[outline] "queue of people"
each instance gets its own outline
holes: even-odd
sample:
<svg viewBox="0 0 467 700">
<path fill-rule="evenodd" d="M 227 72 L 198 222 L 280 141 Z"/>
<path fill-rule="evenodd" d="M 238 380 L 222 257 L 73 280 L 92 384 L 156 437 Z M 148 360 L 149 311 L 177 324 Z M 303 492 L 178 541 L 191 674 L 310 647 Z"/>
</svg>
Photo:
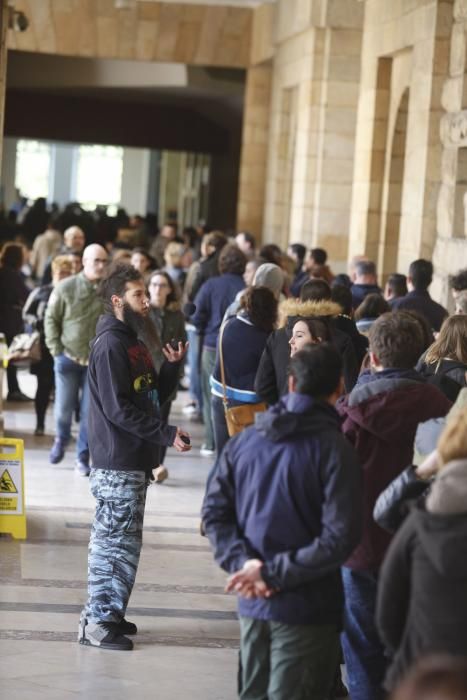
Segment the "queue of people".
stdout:
<svg viewBox="0 0 467 700">
<path fill-rule="evenodd" d="M 163 462 L 168 445 L 183 453 L 192 449 L 189 432 L 170 422 L 170 408 L 178 389 L 189 387 L 186 419 L 203 422 L 204 440 L 199 452 L 211 465 L 202 510 L 202 530 L 210 540 L 216 561 L 228 574 L 226 589 L 237 594 L 240 625 L 239 697 L 243 700 L 331 700 L 349 693 L 352 700 L 381 700 L 394 691 L 394 699 L 465 700 L 465 679 L 455 658 L 466 658 L 467 578 L 461 550 L 467 543 L 467 409 L 461 407 L 452 421 L 445 418 L 467 385 L 467 316 L 462 304 L 467 292 L 467 271 L 451 278 L 457 313 L 451 315 L 429 296 L 434 266 L 422 258 L 411 263 L 407 277 L 395 271 L 382 290 L 374 263 L 361 255 L 350 263 L 349 274 L 333 275 L 325 250 L 295 243 L 285 252 L 273 243 L 259 247 L 249 231 L 230 238 L 221 231 L 180 231 L 172 220 L 155 236 L 137 236 L 138 246 L 116 247 L 111 241 L 85 245 L 85 231 L 66 229 L 61 247 L 56 236 L 47 235 L 36 246 L 36 288 L 31 291 L 24 267 L 27 255 L 23 244 L 6 243 L 0 254 L 0 330 L 9 340 L 22 330 L 22 317 L 41 333 L 42 359 L 30 370 L 38 376 L 36 436 L 44 435 L 46 408 L 54 391 L 55 430 L 49 462 L 60 463 L 69 444 L 73 417 L 80 422 L 75 469 L 89 480 L 97 504 L 89 552 L 89 597 L 80 619 L 79 641 L 83 646 L 129 651 L 137 628 L 125 615 L 139 561 L 147 485 L 153 479 L 161 483 L 169 476 Z M 409 513 L 394 536 L 373 514 L 379 500 L 413 464 L 420 427 L 439 424 L 428 479 L 411 510 L 400 494 L 396 500 Z M 228 410 L 250 405 L 261 407 L 237 436 L 228 432 Z M 424 695 L 423 680 L 431 675 L 433 684 L 460 689 L 449 695 Z M 8 400 L 29 400 L 21 393 L 13 365 L 8 375 Z M 424 659 L 434 654 L 449 655 L 449 661 Z M 340 674 L 341 654 L 345 663 L 345 685 Z M 53 283 L 42 283 L 49 268 Z"/>
</svg>

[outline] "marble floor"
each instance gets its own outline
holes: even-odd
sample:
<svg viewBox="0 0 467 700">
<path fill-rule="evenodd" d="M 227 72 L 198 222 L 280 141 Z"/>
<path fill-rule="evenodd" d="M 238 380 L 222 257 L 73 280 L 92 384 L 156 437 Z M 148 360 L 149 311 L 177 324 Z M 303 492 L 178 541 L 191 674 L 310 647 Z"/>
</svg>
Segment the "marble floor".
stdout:
<svg viewBox="0 0 467 700">
<path fill-rule="evenodd" d="M 34 413 L 32 404 L 4 403 L 5 437 L 22 437 L 25 442 L 25 479 L 28 536 L 26 540 L 15 540 L 8 536 L 0 536 L 0 652 L 1 696 L 24 700 L 68 700 L 91 697 L 95 700 L 133 700 L 187 698 L 194 700 L 231 700 L 235 699 L 238 635 L 234 598 L 223 593 L 225 575 L 214 564 L 207 540 L 198 535 L 199 509 L 211 460 L 200 457 L 201 427 L 183 416 L 180 410 L 188 395 L 182 392 L 174 408 L 171 422 L 182 425 L 192 434 L 193 451 L 183 456 L 169 450 L 166 462 L 171 477 L 164 484 L 151 486 L 148 492 L 143 552 L 127 617 L 139 627 L 133 652 L 112 652 L 81 646 L 76 642 L 79 614 L 86 597 L 86 565 L 89 530 L 93 515 L 93 500 L 89 492 L 88 480 L 74 473 L 73 445 L 61 464 L 53 466 L 47 461 L 53 433 L 52 409 L 48 410 L 47 437 L 33 437 Z M 21 388 L 31 396 L 34 392 L 34 378 L 22 371 L 20 377 Z"/>
</svg>

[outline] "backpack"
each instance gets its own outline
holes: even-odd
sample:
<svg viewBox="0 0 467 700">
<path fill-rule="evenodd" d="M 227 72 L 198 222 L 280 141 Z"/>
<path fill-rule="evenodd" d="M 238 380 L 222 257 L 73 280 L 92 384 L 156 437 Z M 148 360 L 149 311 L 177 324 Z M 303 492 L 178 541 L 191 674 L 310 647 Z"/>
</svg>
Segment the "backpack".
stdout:
<svg viewBox="0 0 467 700">
<path fill-rule="evenodd" d="M 435 372 L 431 371 L 430 366 L 424 363 L 420 369 L 419 372 L 425 379 L 427 383 L 436 386 L 450 401 L 455 402 L 460 391 L 463 387 L 453 378 L 447 375 L 453 370 L 460 369 L 465 372 L 467 367 L 462 363 L 453 361 L 448 363 L 444 363 L 444 366 L 439 366 Z"/>
</svg>

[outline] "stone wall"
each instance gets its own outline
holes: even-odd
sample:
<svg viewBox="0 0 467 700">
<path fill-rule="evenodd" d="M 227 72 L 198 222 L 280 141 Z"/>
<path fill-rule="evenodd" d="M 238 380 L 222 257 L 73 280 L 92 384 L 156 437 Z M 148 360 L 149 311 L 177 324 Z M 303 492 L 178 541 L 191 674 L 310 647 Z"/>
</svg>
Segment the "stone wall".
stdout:
<svg viewBox="0 0 467 700">
<path fill-rule="evenodd" d="M 383 279 L 389 272 L 396 270 L 406 273 L 411 260 L 420 257 L 431 258 L 436 242 L 436 210 L 440 177 L 442 152 L 439 131 L 443 77 L 447 73 L 452 19 L 452 1 L 399 0 L 389 3 L 384 0 L 366 0 L 362 60 L 362 72 L 359 101 L 350 233 L 350 255 L 365 253 L 377 262 Z"/>
<path fill-rule="evenodd" d="M 441 132 L 442 151 L 440 173 L 441 183 L 437 203 L 437 238 L 433 258 L 435 269 L 434 293 L 446 304 L 451 304 L 449 289 L 449 275 L 467 266 L 467 104 L 466 57 L 467 1 L 456 0 L 454 7 L 447 75 L 442 87 L 442 106 L 445 112 L 441 120 Z"/>
<path fill-rule="evenodd" d="M 193 65 L 237 67 L 247 67 L 249 63 L 251 36 L 251 12 L 249 8 L 222 6 L 185 4 L 174 2 L 138 2 L 125 9 L 117 9 L 113 0 L 82 0 L 73 2 L 69 0 L 15 0 L 15 9 L 24 11 L 30 20 L 30 29 L 23 33 L 9 31 L 9 48 L 18 50 L 87 57 L 132 59 L 137 60 L 182 63 Z"/>
<path fill-rule="evenodd" d="M 326 247 L 338 267 L 345 267 L 347 251 L 360 65 L 360 57 L 364 6 L 356 0 L 278 0 L 276 5 L 256 9 L 253 23 L 252 70 L 259 70 L 271 80 L 270 104 L 266 115 L 261 112 L 260 101 L 246 97 L 239 207 L 239 220 L 255 223 L 263 220 L 262 234 L 264 238 L 285 247 L 289 242 L 302 241 L 309 245 Z M 256 147 L 255 158 L 250 154 L 251 124 L 258 124 L 258 118 L 269 141 L 267 152 Z M 263 202 L 257 187 L 254 204 L 248 183 L 253 181 L 253 162 L 259 175 L 261 157 L 266 178 Z"/>
</svg>

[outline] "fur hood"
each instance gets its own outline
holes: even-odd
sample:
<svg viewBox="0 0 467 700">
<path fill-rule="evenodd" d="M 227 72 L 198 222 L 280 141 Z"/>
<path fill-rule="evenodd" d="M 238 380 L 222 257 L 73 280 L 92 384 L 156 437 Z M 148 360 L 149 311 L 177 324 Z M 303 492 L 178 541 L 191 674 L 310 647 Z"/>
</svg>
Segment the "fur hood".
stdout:
<svg viewBox="0 0 467 700">
<path fill-rule="evenodd" d="M 288 299 L 280 304 L 279 309 L 279 327 L 285 327 L 289 318 L 298 318 L 327 317 L 331 318 L 340 315 L 342 311 L 341 307 L 337 304 L 329 300 L 315 301 L 310 300 L 302 302 L 296 299 Z"/>
</svg>

